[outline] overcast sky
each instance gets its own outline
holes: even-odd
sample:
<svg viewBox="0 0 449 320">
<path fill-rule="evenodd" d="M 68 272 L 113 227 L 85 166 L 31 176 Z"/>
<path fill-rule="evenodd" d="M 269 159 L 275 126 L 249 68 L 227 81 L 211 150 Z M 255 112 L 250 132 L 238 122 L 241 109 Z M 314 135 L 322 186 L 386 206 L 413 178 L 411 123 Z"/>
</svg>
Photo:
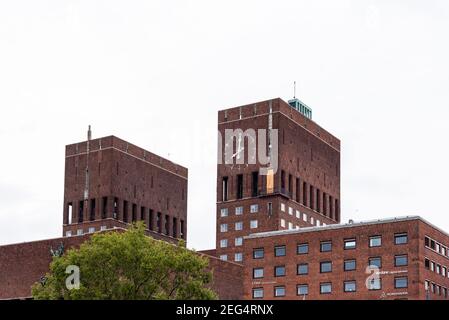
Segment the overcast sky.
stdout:
<svg viewBox="0 0 449 320">
<path fill-rule="evenodd" d="M 445 0 L 323 1 L 211 1 L 138 1 L 0 0 L 0 245 L 62 236 L 64 145 L 85 139 L 88 124 L 93 125 L 93 138 L 113 134 L 189 168 L 189 206 L 188 210 L 189 246 L 198 249 L 213 248 L 215 244 L 216 158 L 217 110 L 277 97 L 287 100 L 293 96 L 292 83 L 297 80 L 299 97 L 313 109 L 315 121 L 342 140 L 342 219 L 364 220 L 407 215 L 419 215 L 449 232 L 448 188 L 449 86 L 449 2 Z"/>
</svg>

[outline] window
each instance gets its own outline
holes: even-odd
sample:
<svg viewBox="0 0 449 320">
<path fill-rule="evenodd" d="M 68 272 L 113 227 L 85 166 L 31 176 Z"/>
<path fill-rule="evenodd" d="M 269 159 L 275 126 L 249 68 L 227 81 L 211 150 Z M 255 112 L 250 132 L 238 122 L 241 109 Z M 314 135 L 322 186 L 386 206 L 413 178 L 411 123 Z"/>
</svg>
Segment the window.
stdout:
<svg viewBox="0 0 449 320">
<path fill-rule="evenodd" d="M 371 257 L 373 258 L 369 258 L 369 266 L 373 267 L 382 268 L 382 262 L 381 257 Z"/>
<path fill-rule="evenodd" d="M 322 243 L 321 241 L 320 247 L 320 251 L 323 252 L 328 252 L 332 251 L 332 242 L 330 241 L 323 241 Z"/>
<path fill-rule="evenodd" d="M 320 220 L 317 219 L 316 221 L 316 225 L 319 226 L 321 225 Z"/>
<path fill-rule="evenodd" d="M 441 273 L 441 267 L 438 263 L 436 266 L 436 273 L 439 274 Z"/>
<path fill-rule="evenodd" d="M 356 281 L 345 281 L 344 284 L 344 292 L 356 292 Z"/>
<path fill-rule="evenodd" d="M 236 222 L 235 225 L 235 229 L 236 231 L 240 231 L 243 230 L 243 222 Z"/>
<path fill-rule="evenodd" d="M 344 241 L 344 249 L 347 250 L 355 249 L 356 247 L 356 239 L 347 239 L 345 240 Z"/>
<path fill-rule="evenodd" d="M 432 272 L 435 271 L 435 263 L 431 261 L 430 264 L 430 269 Z"/>
<path fill-rule="evenodd" d="M 300 219 L 300 211 L 298 210 L 296 210 L 296 218 Z"/>
<path fill-rule="evenodd" d="M 236 195 L 237 199 L 242 199 L 243 197 L 243 176 L 244 175 L 240 174 L 238 175 L 237 176 L 237 190 L 236 188 L 237 193 Z"/>
<path fill-rule="evenodd" d="M 284 212 L 285 212 L 286 208 L 285 210 L 285 204 L 283 203 L 281 203 L 281 211 Z"/>
<path fill-rule="evenodd" d="M 228 245 L 228 241 L 227 239 L 224 239 L 220 240 L 220 247 L 222 248 L 226 248 Z"/>
<path fill-rule="evenodd" d="M 399 234 L 395 234 L 395 244 L 398 245 L 407 244 L 408 242 L 408 237 L 407 233 L 403 233 Z"/>
<path fill-rule="evenodd" d="M 264 258 L 264 249 L 262 248 L 257 248 L 259 249 L 254 249 L 253 252 L 253 258 L 256 259 L 260 259 Z"/>
<path fill-rule="evenodd" d="M 220 227 L 220 232 L 227 232 L 228 230 L 228 224 L 221 224 Z"/>
<path fill-rule="evenodd" d="M 220 260 L 225 261 L 227 261 L 227 257 L 228 259 L 227 255 L 220 255 Z"/>
<path fill-rule="evenodd" d="M 95 227 L 89 227 L 88 232 L 89 233 L 94 233 L 95 231 Z"/>
<path fill-rule="evenodd" d="M 441 272 L 442 276 L 446 277 L 447 273 L 447 268 L 446 267 L 442 267 L 442 274 Z"/>
<path fill-rule="evenodd" d="M 395 258 L 395 265 L 396 267 L 403 266 L 407 266 L 408 264 L 408 256 L 406 255 L 396 255 Z"/>
<path fill-rule="evenodd" d="M 307 214 L 305 213 L 303 213 L 303 221 L 306 222 L 307 222 Z"/>
<path fill-rule="evenodd" d="M 68 215 L 68 224 L 72 224 L 73 216 L 73 203 L 68 203 L 67 207 Z"/>
<path fill-rule="evenodd" d="M 221 211 L 221 217 L 228 217 L 228 208 L 222 208 Z"/>
<path fill-rule="evenodd" d="M 250 227 L 251 229 L 255 229 L 258 228 L 258 220 L 251 220 L 250 223 Z"/>
<path fill-rule="evenodd" d="M 66 237 L 71 237 L 72 235 L 72 231 L 66 231 Z"/>
<path fill-rule="evenodd" d="M 222 186 L 222 192 L 223 192 L 222 196 L 222 200 L 224 201 L 228 201 L 228 177 L 223 177 Z"/>
<path fill-rule="evenodd" d="M 79 235 L 83 235 L 83 229 L 78 229 L 77 232 L 78 237 Z"/>
<path fill-rule="evenodd" d="M 276 246 L 275 249 L 275 257 L 279 257 L 287 255 L 286 254 L 286 247 L 284 246 Z"/>
<path fill-rule="evenodd" d="M 242 215 L 243 213 L 243 207 L 239 206 L 241 207 L 236 207 L 235 210 L 235 215 Z"/>
<path fill-rule="evenodd" d="M 278 286 L 274 288 L 274 296 L 277 297 L 284 297 L 286 293 L 285 291 L 285 287 L 283 286 Z"/>
<path fill-rule="evenodd" d="M 369 239 L 369 247 L 380 247 L 382 244 L 382 237 L 380 236 L 371 236 Z"/>
<path fill-rule="evenodd" d="M 314 225 L 315 221 L 314 223 L 314 218 L 312 217 L 310 217 L 310 224 L 313 225 Z"/>
<path fill-rule="evenodd" d="M 286 271 L 285 266 L 276 266 L 275 269 L 275 277 L 284 277 L 286 275 Z"/>
<path fill-rule="evenodd" d="M 293 208 L 291 207 L 289 207 L 288 210 L 289 215 L 293 215 Z"/>
<path fill-rule="evenodd" d="M 427 237 L 425 237 L 425 245 L 426 247 L 430 247 L 430 239 Z"/>
<path fill-rule="evenodd" d="M 307 263 L 303 263 L 305 264 L 298 264 L 297 267 L 297 275 L 307 275 L 309 270 L 309 267 Z"/>
<path fill-rule="evenodd" d="M 90 221 L 94 221 L 95 220 L 96 208 L 96 201 L 95 199 L 91 199 L 90 202 Z"/>
<path fill-rule="evenodd" d="M 320 294 L 331 294 L 332 292 L 332 284 L 330 283 L 321 283 L 320 286 Z"/>
<path fill-rule="evenodd" d="M 264 289 L 262 288 L 254 288 L 253 291 L 253 299 L 262 299 L 264 296 Z"/>
<path fill-rule="evenodd" d="M 251 204 L 250 211 L 252 213 L 257 213 L 259 210 L 259 206 L 256 204 L 252 205 Z"/>
<path fill-rule="evenodd" d="M 178 238 L 178 221 L 176 217 L 173 217 L 172 231 L 172 235 L 174 238 Z M 142 209 L 144 209 L 143 206 Z"/>
<path fill-rule="evenodd" d="M 243 242 L 243 237 L 239 237 L 235 238 L 235 246 L 242 246 Z"/>
<path fill-rule="evenodd" d="M 356 270 L 356 260 L 354 259 L 350 259 L 352 260 L 345 260 L 344 263 L 344 271 L 352 271 Z"/>
<path fill-rule="evenodd" d="M 243 254 L 241 253 L 235 253 L 235 257 L 234 258 L 235 262 L 242 262 L 243 260 Z"/>
<path fill-rule="evenodd" d="M 297 249 L 297 254 L 308 254 L 309 250 L 309 246 L 308 243 L 303 243 L 305 244 L 298 244 Z"/>
<path fill-rule="evenodd" d="M 78 219 L 78 223 L 82 223 L 84 220 L 84 201 L 79 201 Z"/>
<path fill-rule="evenodd" d="M 309 293 L 309 287 L 306 283 L 305 285 L 298 285 L 297 288 L 297 295 L 300 296 L 308 295 Z"/>
<path fill-rule="evenodd" d="M 425 264 L 425 268 L 429 270 L 430 268 L 430 260 L 426 258 L 425 261 L 424 266 Z"/>
<path fill-rule="evenodd" d="M 181 239 L 185 239 L 185 225 L 184 220 L 180 220 L 180 235 Z"/>
<path fill-rule="evenodd" d="M 165 215 L 165 234 L 168 235 L 169 235 L 169 215 Z"/>
<path fill-rule="evenodd" d="M 373 278 L 368 280 L 368 290 L 373 291 L 377 290 L 381 290 L 382 288 L 382 283 L 381 278 Z"/>
<path fill-rule="evenodd" d="M 257 197 L 258 195 L 258 186 L 259 172 L 257 171 L 253 172 L 252 173 L 252 197 Z"/>
<path fill-rule="evenodd" d="M 403 288 L 407 288 L 408 286 L 408 278 L 406 277 L 398 277 L 394 279 L 395 287 L 397 289 Z"/>
<path fill-rule="evenodd" d="M 332 262 L 321 262 L 320 265 L 320 273 L 327 273 L 332 272 Z"/>
<path fill-rule="evenodd" d="M 270 217 L 273 213 L 273 207 L 272 202 L 269 202 L 267 205 L 268 216 L 269 215 Z"/>
<path fill-rule="evenodd" d="M 286 223 L 285 219 L 281 219 L 280 222 L 281 227 L 284 228 L 285 228 L 286 224 Z"/>
<path fill-rule="evenodd" d="M 107 226 L 101 226 L 100 229 L 100 231 L 103 231 L 107 230 Z"/>
<path fill-rule="evenodd" d="M 294 223 L 290 222 L 288 224 L 288 229 L 291 230 L 293 229 L 293 224 Z"/>
</svg>

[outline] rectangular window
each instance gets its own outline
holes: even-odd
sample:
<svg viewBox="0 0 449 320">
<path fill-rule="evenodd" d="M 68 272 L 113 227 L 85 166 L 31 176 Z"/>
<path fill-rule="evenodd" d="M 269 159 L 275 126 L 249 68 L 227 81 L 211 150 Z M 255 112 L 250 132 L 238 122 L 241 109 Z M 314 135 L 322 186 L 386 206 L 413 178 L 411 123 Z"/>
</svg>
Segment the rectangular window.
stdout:
<svg viewBox="0 0 449 320">
<path fill-rule="evenodd" d="M 300 203 L 300 179 L 298 178 L 296 178 L 296 191 L 295 198 L 296 202 Z"/>
<path fill-rule="evenodd" d="M 292 216 L 293 214 L 293 209 L 294 208 L 290 207 L 288 209 L 288 214 Z"/>
<path fill-rule="evenodd" d="M 373 267 L 382 268 L 382 262 L 381 257 L 371 257 L 373 258 L 369 258 L 369 266 Z"/>
<path fill-rule="evenodd" d="M 309 267 L 307 263 L 303 263 L 305 264 L 298 264 L 297 267 L 297 275 L 307 275 L 309 271 Z"/>
<path fill-rule="evenodd" d="M 345 281 L 344 284 L 344 292 L 350 293 L 351 292 L 356 292 L 356 281 Z"/>
<path fill-rule="evenodd" d="M 254 288 L 252 292 L 253 298 L 254 299 L 263 299 L 264 295 L 264 289 L 262 288 Z"/>
<path fill-rule="evenodd" d="M 124 222 L 128 222 L 128 201 L 125 200 L 123 203 L 123 220 Z"/>
<path fill-rule="evenodd" d="M 352 238 L 354 239 L 348 239 L 344 240 L 344 249 L 347 250 L 355 249 L 356 247 L 356 239 Z"/>
<path fill-rule="evenodd" d="M 284 228 L 285 228 L 286 224 L 286 223 L 285 219 L 281 219 L 280 222 L 281 227 Z"/>
<path fill-rule="evenodd" d="M 425 259 L 425 264 L 424 262 L 425 268 L 425 269 L 429 270 L 430 268 L 430 260 L 426 258 Z"/>
<path fill-rule="evenodd" d="M 73 218 L 73 203 L 69 202 L 71 203 L 68 203 L 67 208 L 68 206 L 67 210 L 68 214 L 68 224 L 72 224 Z"/>
<path fill-rule="evenodd" d="M 243 260 L 243 254 L 241 253 L 235 253 L 234 260 L 236 262 L 242 262 Z"/>
<path fill-rule="evenodd" d="M 289 178 L 288 193 L 289 197 L 292 197 L 293 189 L 293 178 L 291 174 L 289 174 Z"/>
<path fill-rule="evenodd" d="M 258 228 L 258 220 L 251 220 L 250 223 L 250 227 L 251 229 L 255 229 Z"/>
<path fill-rule="evenodd" d="M 324 241 L 320 243 L 320 251 L 323 252 L 331 252 L 332 250 L 332 242 L 330 241 Z"/>
<path fill-rule="evenodd" d="M 243 230 L 243 222 L 236 222 L 235 225 L 235 231 L 239 231 Z"/>
<path fill-rule="evenodd" d="M 344 263 L 344 271 L 352 271 L 356 270 L 356 260 L 354 259 L 350 259 L 352 260 L 345 260 Z"/>
<path fill-rule="evenodd" d="M 258 248 L 253 250 L 253 259 L 263 259 L 264 257 L 264 249 L 262 248 Z"/>
<path fill-rule="evenodd" d="M 382 244 L 382 237 L 380 236 L 371 236 L 369 239 L 369 247 L 380 247 Z"/>
<path fill-rule="evenodd" d="M 398 267 L 403 266 L 407 266 L 408 264 L 408 256 L 406 255 L 396 255 L 395 258 L 395 266 Z"/>
<path fill-rule="evenodd" d="M 222 208 L 220 211 L 220 216 L 223 217 L 228 217 L 228 208 Z"/>
<path fill-rule="evenodd" d="M 135 222 L 137 219 L 137 206 L 138 205 L 134 204 L 132 206 L 132 222 Z M 168 232 L 167 233 L 168 235 Z"/>
<path fill-rule="evenodd" d="M 100 231 L 103 231 L 107 230 L 107 226 L 101 226 L 100 229 Z"/>
<path fill-rule="evenodd" d="M 156 220 L 157 230 L 158 233 L 162 233 L 162 215 L 159 211 L 157 214 Z"/>
<path fill-rule="evenodd" d="M 275 257 L 287 256 L 286 255 L 286 246 L 276 246 L 275 249 Z"/>
<path fill-rule="evenodd" d="M 95 199 L 91 199 L 90 202 L 90 221 L 94 221 L 95 220 L 96 206 L 96 201 Z"/>
<path fill-rule="evenodd" d="M 142 206 L 140 212 L 141 210 L 140 215 L 140 219 L 141 221 L 145 221 L 145 219 L 146 211 L 147 211 L 145 207 Z"/>
<path fill-rule="evenodd" d="M 303 221 L 306 222 L 307 222 L 307 218 L 308 218 L 306 213 L 303 213 Z"/>
<path fill-rule="evenodd" d="M 268 216 L 271 216 L 273 213 L 273 209 L 272 211 L 273 205 L 272 207 L 272 202 L 269 202 L 267 205 Z"/>
<path fill-rule="evenodd" d="M 307 206 L 307 183 L 305 182 L 303 182 L 303 195 L 302 204 L 305 206 Z"/>
<path fill-rule="evenodd" d="M 223 191 L 222 197 L 222 201 L 228 201 L 228 177 L 223 177 L 222 184 L 222 193 Z"/>
<path fill-rule="evenodd" d="M 88 229 L 88 233 L 94 233 L 95 231 L 95 227 L 89 227 Z"/>
<path fill-rule="evenodd" d="M 169 215 L 165 215 L 165 234 L 168 235 L 169 235 L 169 219 L 170 219 Z"/>
<path fill-rule="evenodd" d="M 381 278 L 373 278 L 368 280 L 368 290 L 373 291 L 377 290 L 381 290 L 382 288 L 382 283 Z"/>
<path fill-rule="evenodd" d="M 257 197 L 258 195 L 258 187 L 259 181 L 258 183 L 259 177 L 259 173 L 260 172 L 256 171 L 252 173 L 252 197 Z"/>
<path fill-rule="evenodd" d="M 298 285 L 297 288 L 297 295 L 300 296 L 304 296 L 309 294 L 309 286 L 307 285 Z"/>
<path fill-rule="evenodd" d="M 277 297 L 284 297 L 286 293 L 285 288 L 284 286 L 278 286 L 274 288 L 274 296 Z"/>
<path fill-rule="evenodd" d="M 408 278 L 406 277 L 398 277 L 394 279 L 395 287 L 397 289 L 408 288 Z"/>
<path fill-rule="evenodd" d="M 321 283 L 320 286 L 320 294 L 331 294 L 332 292 L 332 284 L 330 283 Z"/>
<path fill-rule="evenodd" d="M 250 211 L 252 213 L 257 213 L 259 210 L 259 206 L 256 204 L 252 205 L 251 204 Z"/>
<path fill-rule="evenodd" d="M 284 277 L 286 274 L 285 266 L 276 266 L 275 269 L 275 277 Z"/>
<path fill-rule="evenodd" d="M 84 201 L 80 201 L 79 203 L 78 218 L 78 222 L 81 223 L 83 222 L 84 218 Z"/>
<path fill-rule="evenodd" d="M 220 232 L 221 232 L 223 233 L 228 231 L 228 224 L 221 224 L 220 227 Z"/>
<path fill-rule="evenodd" d="M 235 246 L 242 246 L 243 242 L 243 237 L 239 237 L 235 238 Z"/>
<path fill-rule="evenodd" d="M 118 210 L 119 210 L 118 206 L 118 202 L 119 202 L 118 198 L 115 197 L 114 200 L 113 218 L 116 219 L 118 218 Z"/>
<path fill-rule="evenodd" d="M 77 233 L 78 236 L 83 235 L 83 229 L 79 229 L 78 228 Z"/>
<path fill-rule="evenodd" d="M 244 175 L 241 174 L 237 175 L 237 195 L 236 193 L 237 199 L 242 199 L 243 197 L 243 176 Z"/>
<path fill-rule="evenodd" d="M 281 193 L 285 193 L 286 188 L 285 175 L 285 171 L 283 170 L 281 170 Z"/>
<path fill-rule="evenodd" d="M 309 246 L 308 243 L 303 243 L 305 244 L 298 244 L 297 247 L 297 254 L 301 255 L 302 254 L 308 254 L 309 250 Z"/>
<path fill-rule="evenodd" d="M 281 211 L 284 212 L 286 211 L 286 208 L 284 203 L 281 203 Z"/>
<path fill-rule="evenodd" d="M 320 273 L 328 273 L 332 272 L 332 262 L 321 262 L 320 265 Z"/>
<path fill-rule="evenodd" d="M 223 239 L 221 240 L 220 241 L 220 248 L 227 248 L 228 244 L 228 240 L 227 239 Z"/>
<path fill-rule="evenodd" d="M 310 204 L 309 206 L 312 210 L 315 209 L 314 206 L 315 203 L 314 188 L 311 184 L 310 186 L 309 195 L 309 204 Z"/>
<path fill-rule="evenodd" d="M 154 230 L 154 213 L 152 209 L 149 209 L 149 230 L 155 231 Z"/>
<path fill-rule="evenodd" d="M 430 247 L 430 239 L 427 237 L 425 237 L 425 245 L 426 247 Z"/>
<path fill-rule="evenodd" d="M 220 260 L 225 261 L 229 260 L 228 259 L 228 256 L 226 255 L 220 255 Z"/>
<path fill-rule="evenodd" d="M 299 219 L 300 219 L 300 211 L 298 210 L 296 210 L 296 218 Z"/>
<path fill-rule="evenodd" d="M 321 199 L 321 193 L 320 189 L 317 189 L 316 192 L 316 203 L 315 208 L 317 212 L 321 212 L 321 207 L 320 203 Z"/>
<path fill-rule="evenodd" d="M 236 207 L 235 210 L 235 214 L 238 215 L 242 215 L 243 213 L 243 208 L 241 205 L 240 207 Z"/>
<path fill-rule="evenodd" d="M 66 231 L 66 237 L 71 237 L 72 235 L 72 231 Z"/>
<path fill-rule="evenodd" d="M 398 245 L 407 244 L 408 242 L 408 237 L 407 233 L 403 233 L 399 234 L 395 234 L 395 244 Z"/>
<path fill-rule="evenodd" d="M 253 271 L 253 278 L 255 279 L 259 279 L 264 277 L 264 268 L 254 268 Z"/>
<path fill-rule="evenodd" d="M 108 204 L 108 197 L 103 197 L 102 200 L 102 212 L 101 217 L 102 219 L 106 219 L 107 218 Z"/>
</svg>

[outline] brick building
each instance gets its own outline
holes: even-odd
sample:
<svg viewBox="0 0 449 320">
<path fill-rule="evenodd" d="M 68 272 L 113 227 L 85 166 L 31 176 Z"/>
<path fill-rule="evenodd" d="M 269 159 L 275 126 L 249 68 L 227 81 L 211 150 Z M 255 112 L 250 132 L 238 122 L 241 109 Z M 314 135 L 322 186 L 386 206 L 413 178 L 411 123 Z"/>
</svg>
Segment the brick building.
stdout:
<svg viewBox="0 0 449 320">
<path fill-rule="evenodd" d="M 65 165 L 63 236 L 81 235 L 87 233 L 118 227 L 124 228 L 131 222 L 143 220 L 148 228 L 148 233 L 155 238 L 174 242 L 177 238 L 187 240 L 187 192 L 188 170 L 183 167 L 116 137 L 112 136 L 91 140 L 89 131 L 88 140 L 66 146 Z"/>
<path fill-rule="evenodd" d="M 449 235 L 435 227 L 420 217 L 406 217 L 366 222 L 303 228 L 297 230 L 277 231 L 253 234 L 245 238 L 244 299 L 307 299 L 316 300 L 391 299 L 435 300 L 448 299 L 449 281 Z M 367 266 L 378 267 L 379 273 L 367 270 Z"/>
<path fill-rule="evenodd" d="M 237 159 L 230 164 L 220 157 L 217 169 L 217 232 L 216 242 L 217 254 L 221 259 L 235 261 L 241 263 L 243 258 L 243 237 L 252 233 L 288 229 L 318 225 L 334 224 L 340 222 L 340 141 L 335 137 L 311 120 L 311 110 L 297 99 L 290 100 L 288 104 L 279 98 L 219 111 L 218 116 L 218 129 L 222 137 L 226 137 L 226 130 L 234 131 L 233 140 L 222 141 L 219 150 L 225 156 L 227 144 L 232 144 L 237 154 L 244 149 L 240 156 L 247 157 L 244 164 L 237 164 Z M 276 168 L 263 175 L 259 172 L 266 166 L 258 159 L 251 164 L 249 160 L 250 138 L 247 130 L 277 132 L 276 141 L 267 140 L 265 146 L 257 136 L 257 148 L 266 149 L 270 158 L 278 164 Z M 278 150 L 272 150 L 275 142 Z"/>
</svg>

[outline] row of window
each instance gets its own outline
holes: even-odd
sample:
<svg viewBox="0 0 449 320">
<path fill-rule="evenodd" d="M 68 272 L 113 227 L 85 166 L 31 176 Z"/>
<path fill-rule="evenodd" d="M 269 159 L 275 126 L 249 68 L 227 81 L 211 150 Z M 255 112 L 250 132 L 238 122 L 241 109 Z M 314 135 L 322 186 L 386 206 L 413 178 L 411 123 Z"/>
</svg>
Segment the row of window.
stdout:
<svg viewBox="0 0 449 320">
<path fill-rule="evenodd" d="M 239 252 L 234 254 L 234 261 L 237 262 L 242 262 L 243 260 L 243 253 Z M 227 254 L 223 254 L 219 256 L 220 260 L 224 261 L 228 261 L 228 256 Z"/>
<path fill-rule="evenodd" d="M 244 227 L 243 222 L 241 221 L 237 222 L 235 222 L 234 226 L 234 230 L 237 231 L 242 231 Z M 220 232 L 223 233 L 228 232 L 229 230 L 229 225 L 228 223 L 224 223 L 220 225 Z M 250 229 L 254 229 L 258 228 L 258 220 L 251 220 L 250 223 Z"/>
<path fill-rule="evenodd" d="M 408 243 L 408 237 L 407 233 L 399 233 L 394 235 L 394 245 L 403 245 Z M 354 238 L 344 239 L 344 250 L 353 250 L 357 248 L 357 240 Z M 369 247 L 378 247 L 382 246 L 382 236 L 371 236 L 369 243 Z M 320 241 L 320 252 L 332 252 L 332 241 Z M 286 246 L 284 245 L 274 246 L 274 256 L 279 257 L 286 256 Z M 309 243 L 303 243 L 297 245 L 296 253 L 300 255 L 309 253 Z M 264 258 L 264 248 L 257 248 L 253 250 L 253 259 L 259 259 Z"/>
<path fill-rule="evenodd" d="M 314 217 L 310 216 L 310 219 L 306 213 L 302 213 L 298 210 L 294 210 L 292 207 L 288 207 L 288 213 L 291 217 L 295 215 L 297 219 L 299 219 L 309 223 L 313 226 L 326 226 L 326 223 L 321 223 L 319 219 L 314 219 Z M 286 212 L 286 205 L 283 203 L 281 203 L 280 208 L 281 212 Z M 284 225 L 283 227 L 285 227 L 285 219 L 281 219 L 281 227 L 283 223 Z M 293 229 L 293 227 L 289 227 L 289 229 Z"/>
<path fill-rule="evenodd" d="M 95 227 L 89 227 L 86 233 L 93 233 L 97 231 Z M 85 234 L 84 230 L 82 229 L 77 229 L 76 235 L 80 236 L 81 235 Z M 69 230 L 67 231 L 66 232 L 66 237 L 70 237 L 73 236 L 72 232 L 73 231 Z M 105 226 L 101 226 L 99 231 L 103 231 L 107 230 L 107 227 Z"/>
<path fill-rule="evenodd" d="M 449 273 L 448 268 L 426 258 L 425 259 L 425 267 L 426 269 L 436 273 L 444 277 L 448 277 L 449 279 Z"/>
<path fill-rule="evenodd" d="M 394 255 L 394 267 L 401 267 L 408 266 L 408 254 L 402 254 L 400 255 Z M 344 259 L 343 270 L 346 272 L 351 271 L 355 271 L 357 268 L 357 263 L 356 259 Z M 299 263 L 296 267 L 296 275 L 309 275 L 309 263 Z M 333 265 L 332 261 L 324 261 L 320 263 L 320 273 L 331 273 L 333 270 Z M 382 257 L 372 257 L 368 259 L 368 266 L 373 267 L 382 268 Z M 286 265 L 274 266 L 274 277 L 286 277 Z M 253 268 L 253 279 L 261 279 L 265 277 L 264 267 Z"/>
<path fill-rule="evenodd" d="M 238 215 L 243 215 L 244 211 L 244 207 L 242 206 L 240 206 L 235 208 L 235 215 L 240 216 Z M 220 216 L 223 217 L 228 217 L 229 215 L 229 209 L 227 208 L 222 208 L 220 211 Z M 254 205 L 250 205 L 250 213 L 255 213 L 259 212 L 259 208 L 258 204 L 252 204 Z"/>
<path fill-rule="evenodd" d="M 343 281 L 343 292 L 348 293 L 352 293 L 357 292 L 357 281 L 353 280 Z M 394 289 L 404 289 L 408 288 L 408 277 L 394 277 Z M 323 295 L 329 294 L 333 294 L 333 286 L 332 282 L 324 282 L 319 284 L 319 293 Z M 367 289 L 370 290 L 382 290 L 382 278 L 374 278 L 369 281 Z M 305 296 L 309 295 L 309 284 L 298 284 L 296 287 L 296 296 Z M 286 286 L 283 285 L 279 286 L 274 286 L 273 291 L 273 295 L 275 298 L 282 297 L 286 297 Z M 260 299 L 264 298 L 264 288 L 260 287 L 261 288 L 253 288 L 252 293 L 253 299 Z"/>
<path fill-rule="evenodd" d="M 299 203 L 315 211 L 331 218 L 337 221 L 339 220 L 339 200 L 334 198 L 317 188 L 311 185 L 299 178 L 296 178 L 296 191 L 293 197 L 293 177 L 290 173 L 288 177 L 288 189 L 286 186 L 286 174 L 284 170 L 281 170 L 281 185 L 280 192 Z M 235 190 L 236 199 L 242 199 L 244 196 L 244 174 L 239 174 L 234 178 L 236 179 Z M 259 189 L 259 172 L 256 171 L 251 174 L 251 197 L 258 197 L 261 193 Z M 222 201 L 229 201 L 229 177 L 226 176 L 222 178 Z M 262 192 L 274 192 L 274 188 L 271 190 L 265 190 Z M 274 177 L 269 178 L 274 180 Z"/>
<path fill-rule="evenodd" d="M 425 291 L 428 293 L 426 294 L 430 293 L 434 294 L 438 296 L 441 296 L 447 299 L 449 298 L 449 291 L 447 288 L 437 284 L 428 280 L 426 280 L 425 283 Z"/>
<path fill-rule="evenodd" d="M 439 254 L 444 256 L 447 258 L 449 258 L 449 251 L 448 247 L 436 241 L 431 238 L 426 236 L 425 239 L 425 247 L 426 247 L 434 251 Z"/>
<path fill-rule="evenodd" d="M 234 245 L 237 247 L 239 247 L 243 245 L 243 237 L 236 237 L 234 240 Z M 227 248 L 229 244 L 228 239 L 224 239 L 220 240 L 220 248 Z"/>
<path fill-rule="evenodd" d="M 136 204 L 131 204 L 125 200 L 122 201 L 115 197 L 112 203 L 112 218 L 119 219 L 121 212 L 123 222 L 128 223 L 137 222 L 139 217 L 141 221 L 148 221 L 148 229 L 159 233 L 178 238 L 178 228 L 179 230 L 179 237 L 184 239 L 185 233 L 185 223 L 182 219 L 178 221 L 178 218 L 168 215 L 164 215 L 160 212 L 155 212 L 151 209 L 142 206 L 140 207 Z M 106 219 L 109 210 L 108 206 L 110 197 L 101 197 L 101 219 Z M 96 219 L 95 212 L 96 214 L 97 199 L 91 199 L 88 201 L 89 207 L 89 221 L 95 221 Z M 84 223 L 84 209 L 85 201 L 79 201 L 78 206 L 78 218 L 77 223 Z M 67 224 L 73 224 L 73 212 L 74 206 L 72 202 L 67 203 Z M 166 207 L 169 207 L 168 202 Z"/>
</svg>

